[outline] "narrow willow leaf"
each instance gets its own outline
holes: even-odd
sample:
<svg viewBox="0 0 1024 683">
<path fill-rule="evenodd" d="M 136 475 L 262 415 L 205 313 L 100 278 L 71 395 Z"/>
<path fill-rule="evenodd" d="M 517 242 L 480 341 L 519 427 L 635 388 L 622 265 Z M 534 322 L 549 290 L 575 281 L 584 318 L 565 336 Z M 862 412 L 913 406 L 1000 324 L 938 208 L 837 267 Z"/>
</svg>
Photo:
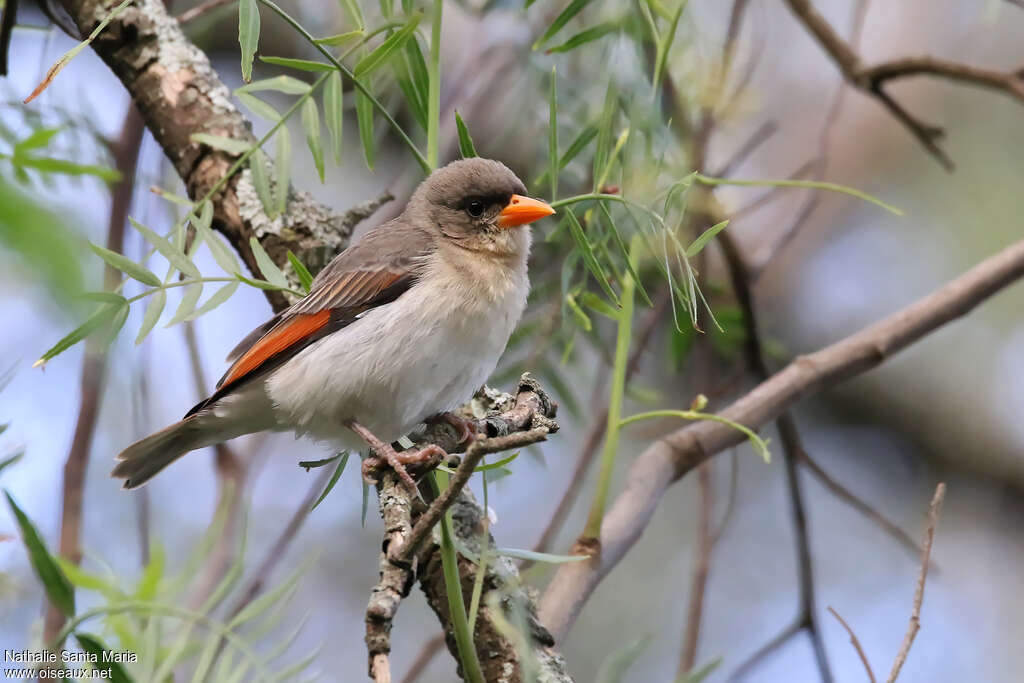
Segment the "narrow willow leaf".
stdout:
<svg viewBox="0 0 1024 683">
<path fill-rule="evenodd" d="M 170 327 L 186 320 L 195 310 L 202 293 L 203 287 L 202 283 L 197 283 L 186 286 L 178 307 L 173 317 L 164 327 Z"/>
<path fill-rule="evenodd" d="M 256 150 L 249 160 L 249 165 L 252 181 L 264 211 L 269 217 L 274 218 L 277 214 L 273 199 L 269 175 L 267 167 L 269 160 L 261 150 Z"/>
<path fill-rule="evenodd" d="M 417 93 L 419 104 L 423 110 L 424 122 L 424 128 L 426 128 L 426 122 L 429 94 L 429 72 L 419 42 L 414 38 L 406 42 L 405 49 L 405 54 L 410 77 Z"/>
<path fill-rule="evenodd" d="M 81 325 L 60 340 L 48 350 L 34 363 L 33 367 L 43 366 L 46 362 L 87 337 L 109 321 L 121 307 L 107 304 L 103 306 L 95 312 Z"/>
<path fill-rule="evenodd" d="M 166 303 L 166 290 L 161 288 L 155 291 L 151 297 L 146 309 L 140 329 L 135 340 L 136 345 L 141 343 L 155 326 L 159 319 L 162 313 Z"/>
<path fill-rule="evenodd" d="M 254 114 L 268 121 L 277 123 L 281 118 L 281 114 L 271 105 L 248 93 L 242 92 L 238 92 L 237 97 L 241 103 Z"/>
<path fill-rule="evenodd" d="M 127 299 L 123 296 L 117 293 L 108 291 L 99 291 L 95 292 L 86 292 L 79 296 L 84 300 L 102 303 L 108 303 L 120 305 L 127 305 Z"/>
<path fill-rule="evenodd" d="M 265 63 L 292 68 L 303 71 L 314 72 L 325 72 L 335 70 L 333 65 L 326 63 L 303 59 L 267 56 L 261 56 L 260 61 Z"/>
<path fill-rule="evenodd" d="M 113 19 L 117 17 L 133 0 L 123 0 L 120 4 L 113 8 L 93 30 L 88 37 L 63 55 L 49 68 L 43 80 L 24 101 L 25 105 L 29 103 L 46 89 L 61 70 L 99 35 Z M 5 4 L 6 9 L 13 6 Z"/>
<path fill-rule="evenodd" d="M 678 25 L 681 15 L 688 3 L 688 0 L 679 0 L 679 4 L 676 9 L 671 18 L 668 32 L 659 40 L 654 71 L 652 82 L 654 91 L 657 92 L 665 67 L 669 52 L 675 39 Z"/>
<path fill-rule="evenodd" d="M 606 202 L 603 201 L 598 203 L 609 229 L 609 231 L 625 263 L 627 269 L 632 278 L 633 282 L 636 286 L 638 292 L 648 306 L 654 306 L 643 284 L 641 279 L 634 266 L 633 261 L 608 207 Z"/>
<path fill-rule="evenodd" d="M 309 461 L 299 461 L 298 465 L 303 468 L 309 473 L 310 469 L 321 467 L 336 461 L 344 454 L 342 452 L 328 458 Z"/>
<path fill-rule="evenodd" d="M 146 226 L 129 217 L 130 222 L 136 230 L 142 234 L 171 265 L 185 275 L 195 279 L 200 279 L 201 275 L 198 269 L 179 248 L 165 238 Z"/>
<path fill-rule="evenodd" d="M 691 258 L 695 256 L 720 232 L 729 225 L 729 220 L 724 220 L 707 229 L 700 235 L 685 249 L 686 257 Z"/>
<path fill-rule="evenodd" d="M 392 34 L 377 47 L 358 61 L 355 66 L 353 72 L 356 78 L 362 78 L 370 73 L 386 61 L 394 52 L 402 47 L 415 30 L 422 18 L 421 14 L 416 14 L 400 29 Z"/>
<path fill-rule="evenodd" d="M 307 98 L 302 105 L 301 120 L 305 135 L 307 144 L 320 180 L 323 184 L 325 177 L 324 156 L 321 138 L 319 111 L 316 102 L 313 98 Z"/>
<path fill-rule="evenodd" d="M 250 246 L 252 250 L 258 267 L 264 279 L 273 285 L 283 288 L 287 288 L 287 280 L 282 272 L 266 252 L 260 243 L 255 237 L 250 237 Z"/>
<path fill-rule="evenodd" d="M 611 286 L 603 269 L 600 265 L 580 223 L 571 209 L 567 209 L 565 213 L 568 220 L 568 225 L 572 236 L 580 250 L 585 265 L 611 300 L 618 306 L 618 299 Z"/>
<path fill-rule="evenodd" d="M 239 25 L 238 38 L 241 50 L 241 67 L 242 77 L 245 82 L 251 81 L 254 55 L 258 47 L 260 32 L 260 17 L 257 0 L 239 0 Z"/>
<path fill-rule="evenodd" d="M 157 276 L 145 267 L 136 263 L 127 257 L 123 255 L 100 246 L 90 243 L 89 247 L 109 265 L 138 281 L 150 286 L 158 286 L 162 283 Z"/>
<path fill-rule="evenodd" d="M 355 30 L 318 39 L 314 42 L 318 45 L 333 47 L 340 46 L 365 36 L 365 31 L 362 29 Z"/>
<path fill-rule="evenodd" d="M 15 157 L 19 156 L 25 152 L 34 149 L 45 148 L 54 136 L 62 130 L 59 126 L 52 128 L 40 128 L 35 130 L 25 138 L 15 144 L 12 151 Z"/>
<path fill-rule="evenodd" d="M 306 569 L 306 565 L 302 565 L 288 579 L 278 586 L 251 601 L 236 615 L 230 621 L 227 626 L 229 630 L 235 630 L 244 623 L 254 620 L 271 607 L 289 595 L 293 590 Z"/>
<path fill-rule="evenodd" d="M 241 155 L 248 151 L 252 146 L 250 142 L 222 136 L 200 133 L 196 133 L 189 136 L 192 141 L 206 145 L 212 148 L 224 151 L 234 155 Z"/>
<path fill-rule="evenodd" d="M 585 44 L 599 39 L 610 33 L 617 31 L 621 26 L 621 22 L 606 22 L 585 30 L 573 36 L 563 43 L 555 47 L 550 48 L 545 51 L 546 54 L 569 52 Z"/>
<path fill-rule="evenodd" d="M 617 94 L 613 83 L 609 82 L 605 100 L 598 126 L 598 132 L 592 172 L 595 180 L 594 191 L 600 191 L 597 181 L 606 165 L 611 146 L 612 128 L 617 107 Z"/>
<path fill-rule="evenodd" d="M 97 177 L 109 183 L 118 182 L 122 177 L 120 172 L 111 168 L 97 165 L 81 164 L 66 160 L 43 157 L 28 156 L 10 157 L 10 162 L 19 169 L 29 168 L 46 173 L 52 173 L 76 176 L 88 175 Z"/>
<path fill-rule="evenodd" d="M 277 285 L 263 280 L 249 278 L 239 273 L 235 274 L 236 279 L 243 283 L 262 290 L 271 291 L 291 291 L 289 287 Z"/>
<path fill-rule="evenodd" d="M 336 72 L 329 76 L 324 88 L 323 101 L 325 121 L 331 141 L 334 159 L 337 164 L 341 163 L 343 148 L 343 126 L 344 120 L 342 79 L 340 73 Z"/>
<path fill-rule="evenodd" d="M 114 312 L 109 322 L 102 331 L 102 335 L 101 340 L 104 346 L 111 344 L 125 324 L 129 311 L 129 305 L 114 306 Z"/>
<path fill-rule="evenodd" d="M 570 144 L 566 151 L 561 157 L 559 161 L 559 172 L 563 169 L 597 136 L 598 130 L 597 125 L 591 124 L 584 128 Z M 535 185 L 543 185 L 548 182 L 549 170 L 545 170 L 535 181 Z"/>
<path fill-rule="evenodd" d="M 549 95 L 549 138 L 548 142 L 549 148 L 549 165 L 548 172 L 551 191 L 549 200 L 554 201 L 557 197 L 559 170 L 559 160 L 557 126 L 557 78 L 556 69 L 553 65 L 551 73 Z"/>
<path fill-rule="evenodd" d="M 589 4 L 590 0 L 572 0 L 569 4 L 556 18 L 541 37 L 533 44 L 532 49 L 537 50 L 564 27 L 568 22 L 580 12 Z"/>
<path fill-rule="evenodd" d="M 516 451 L 510 455 L 498 461 L 479 465 L 475 468 L 474 472 L 487 472 L 499 469 L 512 462 L 519 456 L 520 452 Z"/>
<path fill-rule="evenodd" d="M 269 90 L 294 95 L 302 95 L 309 91 L 312 86 L 296 78 L 286 75 L 280 75 L 275 77 L 252 82 L 235 90 L 235 94 L 256 92 Z"/>
<path fill-rule="evenodd" d="M 96 663 L 91 664 L 96 671 L 103 671 L 103 677 L 115 683 L 133 683 L 133 679 L 128 674 L 122 665 L 116 661 L 108 661 L 107 657 L 113 651 L 108 647 L 96 636 L 81 632 L 75 632 L 74 636 L 83 651 L 89 654 L 96 659 Z"/>
<path fill-rule="evenodd" d="M 289 261 L 305 292 L 309 292 L 311 286 L 313 281 L 313 277 L 305 266 L 291 250 L 287 250 L 287 256 Z"/>
<path fill-rule="evenodd" d="M 475 149 L 475 146 L 465 123 L 457 110 L 455 110 L 455 117 L 458 135 L 460 151 L 463 158 L 470 158 L 478 156 Z"/>
<path fill-rule="evenodd" d="M 186 318 L 186 320 L 194 320 L 210 312 L 224 303 L 229 300 L 237 289 L 240 283 L 236 280 L 228 283 L 220 288 L 212 295 L 197 309 Z"/>
<path fill-rule="evenodd" d="M 565 303 L 571 313 L 573 318 L 579 327 L 586 332 L 592 331 L 592 323 L 589 317 L 578 304 L 574 295 L 570 293 L 565 296 Z"/>
<path fill-rule="evenodd" d="M 365 30 L 365 22 L 360 3 L 356 0 L 341 0 L 359 30 Z"/>
<path fill-rule="evenodd" d="M 579 295 L 579 300 L 583 305 L 604 316 L 617 321 L 619 318 L 619 310 L 611 306 L 597 295 L 589 291 L 582 291 Z"/>
<path fill-rule="evenodd" d="M 190 210 L 193 208 L 195 203 L 186 197 L 177 194 L 155 185 L 150 187 L 150 191 L 163 199 L 167 201 L 187 208 Z"/>
<path fill-rule="evenodd" d="M 723 657 L 718 657 L 696 670 L 689 672 L 683 675 L 676 683 L 703 683 L 711 673 L 715 671 L 720 666 L 723 661 Z"/>
<path fill-rule="evenodd" d="M 275 166 L 277 183 L 275 187 L 274 202 L 278 214 L 286 211 L 290 185 L 292 158 L 290 133 L 286 127 L 281 127 L 278 132 L 276 138 L 276 145 Z"/>
<path fill-rule="evenodd" d="M 8 467 L 17 463 L 23 457 L 24 453 L 19 453 L 7 457 L 0 462 L 0 471 L 2 471 Z M 5 428 L 8 425 L 4 425 Z"/>
<path fill-rule="evenodd" d="M 357 121 L 362 145 L 367 166 L 371 171 L 374 167 L 375 147 L 373 120 L 373 106 L 372 101 L 360 92 L 356 92 L 356 105 Z"/>
<path fill-rule="evenodd" d="M 234 251 L 223 242 L 210 228 L 212 216 L 212 203 L 206 202 L 198 220 L 192 223 L 202 236 L 217 264 L 227 273 L 233 275 L 241 269 Z"/>
<path fill-rule="evenodd" d="M 17 523 L 33 569 L 43 585 L 46 594 L 50 602 L 69 618 L 75 615 L 75 599 L 73 587 L 45 546 L 38 532 L 32 522 L 16 503 L 10 494 L 5 489 L 4 493 Z"/>
<path fill-rule="evenodd" d="M 496 552 L 498 555 L 544 563 L 552 563 L 556 564 L 563 563 L 583 561 L 589 559 L 587 555 L 558 555 L 521 549 L 503 548 L 497 548 Z"/>
<path fill-rule="evenodd" d="M 427 129 L 427 106 L 425 102 L 421 101 L 417 87 L 413 82 L 410 74 L 409 57 L 404 53 L 395 57 L 389 62 L 397 82 L 406 100 L 415 121 L 425 130 Z M 410 39 L 410 43 L 415 41 Z"/>
<path fill-rule="evenodd" d="M 135 590 L 135 597 L 140 600 L 151 600 L 155 598 L 160 579 L 162 578 L 166 562 L 166 556 L 162 548 L 159 544 L 153 544 L 153 548 L 148 562 L 145 567 L 142 575 L 139 580 Z"/>
<path fill-rule="evenodd" d="M 324 490 L 309 511 L 315 510 L 318 505 L 322 502 L 334 487 L 346 467 L 350 455 L 347 450 L 341 457 L 333 473 Z"/>
</svg>

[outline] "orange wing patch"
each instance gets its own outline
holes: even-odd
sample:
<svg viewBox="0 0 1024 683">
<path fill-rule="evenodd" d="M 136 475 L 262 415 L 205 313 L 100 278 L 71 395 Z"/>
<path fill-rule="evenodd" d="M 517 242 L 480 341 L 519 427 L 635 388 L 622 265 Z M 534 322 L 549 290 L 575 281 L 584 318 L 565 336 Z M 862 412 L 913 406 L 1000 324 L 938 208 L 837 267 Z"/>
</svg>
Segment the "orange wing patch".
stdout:
<svg viewBox="0 0 1024 683">
<path fill-rule="evenodd" d="M 331 309 L 325 309 L 316 313 L 297 315 L 271 330 L 243 354 L 233 365 L 220 384 L 226 386 L 239 379 L 257 368 L 270 358 L 296 344 L 323 327 L 330 321 Z"/>
</svg>

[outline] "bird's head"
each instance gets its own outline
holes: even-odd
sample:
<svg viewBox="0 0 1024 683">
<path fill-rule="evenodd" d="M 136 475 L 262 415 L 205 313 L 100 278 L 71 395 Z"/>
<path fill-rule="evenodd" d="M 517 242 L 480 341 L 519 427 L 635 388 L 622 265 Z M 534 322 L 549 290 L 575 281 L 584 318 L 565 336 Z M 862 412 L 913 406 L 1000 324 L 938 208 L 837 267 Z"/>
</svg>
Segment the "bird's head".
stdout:
<svg viewBox="0 0 1024 683">
<path fill-rule="evenodd" d="M 555 212 L 547 203 L 527 196 L 524 184 L 513 172 L 500 162 L 481 158 L 471 158 L 453 162 L 433 172 L 420 186 L 411 198 L 407 212 L 416 220 L 424 220 L 441 233 L 440 237 L 466 249 L 512 255 L 523 251 L 528 246 L 527 225 Z"/>
</svg>

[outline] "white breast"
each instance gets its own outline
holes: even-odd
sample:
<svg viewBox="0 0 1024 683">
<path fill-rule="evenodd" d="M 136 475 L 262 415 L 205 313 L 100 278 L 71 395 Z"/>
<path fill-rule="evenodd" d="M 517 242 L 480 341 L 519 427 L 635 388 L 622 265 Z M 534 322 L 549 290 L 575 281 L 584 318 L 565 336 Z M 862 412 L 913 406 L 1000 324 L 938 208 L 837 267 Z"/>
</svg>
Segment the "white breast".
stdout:
<svg viewBox="0 0 1024 683">
<path fill-rule="evenodd" d="M 429 415 L 453 409 L 470 397 L 492 372 L 525 306 L 529 286 L 526 271 L 526 252 L 511 262 L 449 247 L 431 258 L 421 279 L 394 302 L 371 310 L 347 327 L 309 346 L 268 377 L 265 388 L 275 405 L 279 426 L 345 448 L 358 449 L 364 447 L 342 423 L 351 418 L 361 423 L 385 441 L 396 440 Z"/>
</svg>

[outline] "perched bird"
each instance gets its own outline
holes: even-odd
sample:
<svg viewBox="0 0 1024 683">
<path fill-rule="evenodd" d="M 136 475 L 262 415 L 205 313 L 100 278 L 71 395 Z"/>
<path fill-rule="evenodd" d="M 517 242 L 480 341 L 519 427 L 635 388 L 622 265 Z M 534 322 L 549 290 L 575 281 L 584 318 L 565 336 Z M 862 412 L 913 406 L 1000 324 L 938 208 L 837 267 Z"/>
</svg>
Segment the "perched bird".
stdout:
<svg viewBox="0 0 1024 683">
<path fill-rule="evenodd" d="M 292 431 L 340 449 L 356 450 L 368 445 L 376 455 L 364 463 L 364 473 L 386 461 L 411 486 L 413 482 L 403 466 L 440 449 L 398 453 L 389 445 L 424 420 L 445 419 L 472 436 L 467 424 L 449 413 L 475 391 L 492 372 L 525 307 L 529 288 L 527 261 L 531 240 L 528 224 L 555 212 L 548 204 L 526 196 L 525 186 L 503 163 L 475 158 L 457 161 L 433 172 L 416 190 L 400 216 L 372 230 L 332 260 L 315 278 L 309 294 L 249 334 L 227 357 L 232 363 L 213 394 L 190 410 L 182 420 L 126 448 L 111 476 L 123 478 L 125 489 L 140 486 L 184 453 L 257 431 Z"/>
</svg>

